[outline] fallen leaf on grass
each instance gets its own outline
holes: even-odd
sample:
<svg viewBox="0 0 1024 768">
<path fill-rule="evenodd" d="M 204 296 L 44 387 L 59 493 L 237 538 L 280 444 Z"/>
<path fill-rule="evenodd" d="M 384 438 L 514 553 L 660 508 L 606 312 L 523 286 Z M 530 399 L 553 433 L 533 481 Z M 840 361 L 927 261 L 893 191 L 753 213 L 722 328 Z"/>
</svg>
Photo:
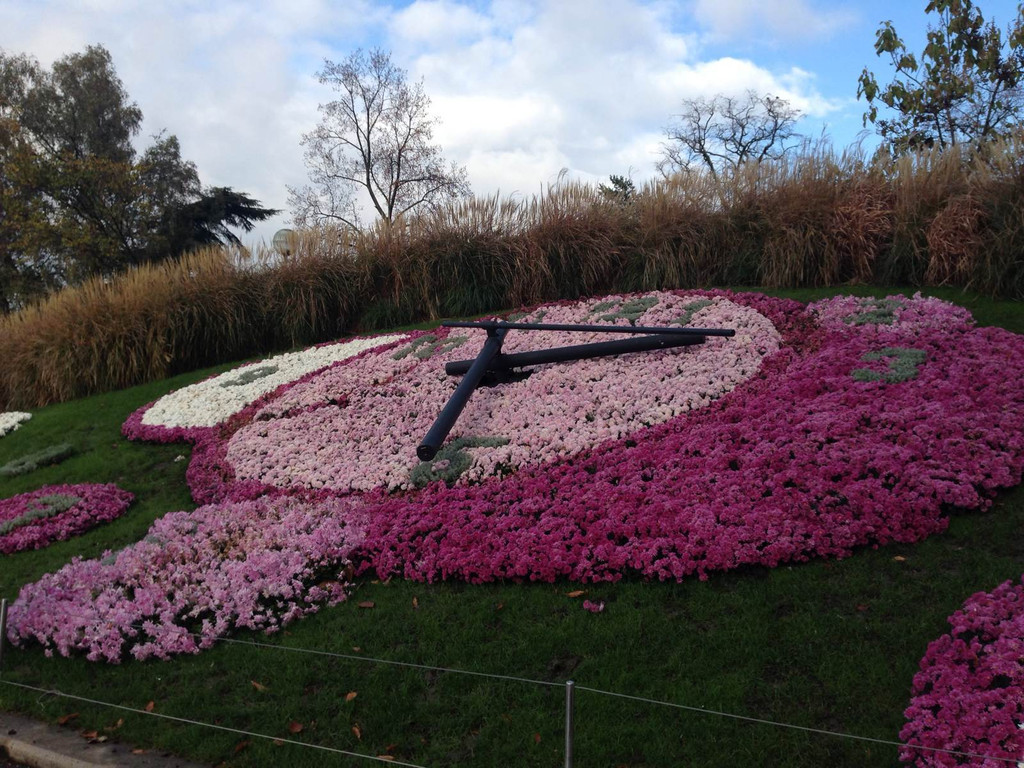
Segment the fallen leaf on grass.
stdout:
<svg viewBox="0 0 1024 768">
<path fill-rule="evenodd" d="M 234 753 L 238 754 L 251 744 L 251 741 L 247 740 L 243 740 L 237 744 L 234 748 Z"/>
<path fill-rule="evenodd" d="M 267 690 L 267 686 L 260 683 L 252 679 L 251 683 L 254 689 L 255 689 L 259 692 L 264 692 Z"/>
<path fill-rule="evenodd" d="M 132 755 L 133 754 L 140 755 L 145 754 L 146 751 L 143 749 L 135 749 L 131 750 Z"/>
<path fill-rule="evenodd" d="M 358 603 L 358 607 L 362 609 L 371 609 L 375 607 L 375 603 L 372 601 L 365 601 Z"/>
<path fill-rule="evenodd" d="M 418 599 L 415 595 L 412 599 L 412 605 L 414 609 L 419 609 L 419 604 Z"/>
<path fill-rule="evenodd" d="M 296 734 L 300 733 L 303 730 L 304 726 L 300 723 L 296 721 L 291 721 L 288 726 L 288 729 L 291 733 Z"/>
<path fill-rule="evenodd" d="M 358 725 L 353 725 L 351 729 L 352 732 L 358 740 L 361 740 L 361 730 Z"/>
<path fill-rule="evenodd" d="M 58 718 L 57 723 L 62 726 L 65 725 L 72 720 L 79 717 L 79 713 L 71 713 Z"/>
<path fill-rule="evenodd" d="M 586 590 L 574 590 L 565 594 L 571 598 L 576 598 L 586 594 Z"/>
<path fill-rule="evenodd" d="M 376 755 L 377 759 L 387 761 L 393 761 L 395 760 L 394 756 L 389 755 L 385 754 L 380 754 L 382 755 Z"/>
<path fill-rule="evenodd" d="M 893 557 L 893 560 L 898 562 L 902 562 L 906 561 L 906 557 L 897 555 Z"/>
<path fill-rule="evenodd" d="M 155 702 L 151 700 L 145 705 L 144 710 L 147 712 L 151 712 L 154 710 L 155 706 Z"/>
<path fill-rule="evenodd" d="M 279 739 L 274 739 L 272 743 L 276 746 L 281 747 L 279 746 L 284 746 L 285 742 Z"/>
<path fill-rule="evenodd" d="M 352 691 L 348 693 L 347 693 L 345 697 L 345 702 L 350 702 L 355 699 L 358 695 L 356 691 Z"/>
<path fill-rule="evenodd" d="M 538 732 L 533 735 L 533 739 L 536 744 L 539 744 L 541 741 L 541 736 Z"/>
<path fill-rule="evenodd" d="M 353 646 L 352 649 L 354 652 L 358 653 L 362 651 L 361 647 L 357 646 Z"/>
<path fill-rule="evenodd" d="M 117 722 L 114 725 L 105 727 L 104 730 L 110 732 L 118 729 L 123 726 L 124 722 L 123 718 L 119 718 Z"/>
<path fill-rule="evenodd" d="M 98 736 L 98 732 L 94 730 L 89 731 L 82 731 L 80 734 L 83 738 L 88 739 L 94 739 Z"/>
</svg>

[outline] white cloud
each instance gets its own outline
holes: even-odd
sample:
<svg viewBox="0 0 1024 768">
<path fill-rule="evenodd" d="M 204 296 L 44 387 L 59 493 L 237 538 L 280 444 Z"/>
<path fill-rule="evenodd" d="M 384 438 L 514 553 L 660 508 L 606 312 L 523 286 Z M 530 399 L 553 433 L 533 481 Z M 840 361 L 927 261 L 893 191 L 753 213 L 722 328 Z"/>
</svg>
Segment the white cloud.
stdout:
<svg viewBox="0 0 1024 768">
<path fill-rule="evenodd" d="M 533 143 L 549 136 L 549 128 L 561 124 L 565 118 L 563 111 L 557 102 L 542 93 L 506 96 L 479 94 L 444 94 L 432 100 L 434 112 L 443 115 L 444 119 L 435 132 L 435 140 L 444 147 L 462 146 L 471 151 L 480 148 L 499 149 L 514 149 L 525 143 Z"/>
<path fill-rule="evenodd" d="M 710 31 L 714 38 L 728 40 L 755 38 L 793 41 L 827 39 L 840 29 L 856 20 L 855 14 L 848 10 L 824 9 L 815 8 L 808 0 L 777 0 L 767 3 L 762 0 L 694 0 L 694 14 L 697 20 Z"/>
<path fill-rule="evenodd" d="M 451 46 L 462 40 L 488 33 L 491 23 L 488 18 L 472 9 L 447 0 L 418 0 L 395 15 L 391 25 L 394 33 L 399 37 L 411 42 Z"/>
<path fill-rule="evenodd" d="M 797 68 L 777 74 L 746 60 L 732 58 L 698 61 L 694 36 L 680 31 L 669 6 L 620 0 L 563 0 L 542 5 L 510 27 L 495 15 L 478 27 L 486 31 L 456 47 L 444 43 L 415 46 L 407 58 L 413 78 L 422 76 L 442 124 L 435 135 L 450 157 L 466 165 L 476 193 L 489 194 L 498 189 L 536 191 L 540 185 L 554 180 L 562 167 L 568 167 L 576 178 L 601 178 L 633 168 L 639 180 L 652 174 L 660 148 L 660 132 L 683 98 L 725 92 L 738 94 L 750 88 L 784 97 L 806 114 L 823 115 L 836 107 L 814 90 L 813 76 Z"/>
<path fill-rule="evenodd" d="M 329 32 L 338 44 L 350 46 L 349 40 L 337 38 L 338 29 L 351 36 L 352 49 L 388 14 L 370 0 L 336 3 L 325 0 L 265 0 L 261 2 L 148 2 L 143 4 L 112 0 L 55 0 L 45 3 L 28 0 L 0 4 L 0 47 L 8 51 L 32 53 L 46 66 L 61 56 L 97 43 L 107 47 L 131 99 L 141 106 L 145 119 L 137 145 L 148 145 L 151 135 L 165 129 L 180 139 L 183 157 L 195 162 L 206 185 L 231 186 L 254 196 L 268 207 L 285 207 L 285 184 L 301 184 L 305 177 L 300 141 L 302 132 L 310 130 L 317 120 L 316 105 L 325 98 L 313 76 L 324 55 L 336 56 L 336 50 L 321 37 Z M 286 221 L 287 213 L 257 227 L 257 236 L 267 238 Z"/>
<path fill-rule="evenodd" d="M 766 69 L 750 58 L 701 59 L 694 16 L 681 16 L 679 3 L 664 0 L 498 0 L 470 4 L 447 0 L 418 0 L 402 8 L 368 0 L 228 0 L 211 6 L 206 0 L 131 2 L 124 0 L 6 0 L 0 6 L 0 48 L 31 53 L 45 63 L 95 42 L 107 47 L 132 99 L 142 108 L 146 119 L 139 146 L 148 144 L 150 134 L 165 128 L 180 138 L 184 157 L 196 161 L 203 183 L 244 190 L 272 208 L 286 205 L 286 185 L 302 185 L 306 179 L 300 140 L 319 121 L 318 104 L 334 98 L 314 77 L 325 57 L 338 62 L 356 48 L 385 47 L 415 80 L 422 77 L 441 123 L 435 135 L 448 158 L 466 165 L 475 193 L 535 193 L 568 166 L 576 178 L 596 179 L 633 169 L 638 181 L 653 173 L 663 128 L 684 97 L 752 88 L 782 96 L 810 115 L 824 115 L 834 106 L 816 91 L 814 76 L 793 65 L 782 71 Z M 751 2 L 715 0 L 716 6 L 697 0 L 697 19 L 720 31 L 740 17 L 783 34 L 799 25 L 826 29 L 838 16 L 809 12 L 806 0 L 785 0 L 772 5 L 778 14 L 770 19 Z M 286 213 L 259 227 L 256 234 L 267 239 L 288 218 Z"/>
</svg>

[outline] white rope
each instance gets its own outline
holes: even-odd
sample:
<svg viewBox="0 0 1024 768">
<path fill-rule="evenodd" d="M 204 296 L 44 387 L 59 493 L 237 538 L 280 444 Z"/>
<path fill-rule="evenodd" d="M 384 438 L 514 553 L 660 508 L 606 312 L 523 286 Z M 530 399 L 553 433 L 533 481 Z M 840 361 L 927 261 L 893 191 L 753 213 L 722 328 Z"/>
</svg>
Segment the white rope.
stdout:
<svg viewBox="0 0 1024 768">
<path fill-rule="evenodd" d="M 241 640 L 223 637 L 218 638 L 218 642 L 230 643 L 261 648 L 266 648 L 310 655 L 322 656 L 332 658 L 351 660 L 457 674 L 561 688 L 565 684 L 554 682 L 514 676 L 406 662 L 385 659 L 355 654 L 346 654 L 315 649 L 308 649 L 255 641 Z M 188 633 L 198 638 L 204 637 L 199 633 Z M 141 629 L 139 625 L 131 626 Z"/>
<path fill-rule="evenodd" d="M 81 696 L 70 694 L 54 689 L 48 689 L 0 679 L 0 683 L 33 691 L 143 715 L 157 717 L 186 724 L 215 729 L 246 736 L 285 743 L 382 763 L 409 768 L 425 768 L 420 765 L 404 762 L 398 760 L 353 752 L 311 743 L 253 732 L 160 713 L 153 711 L 147 711 Z"/>
<path fill-rule="evenodd" d="M 912 744 L 798 725 L 632 695 L 603 690 L 576 684 L 576 690 L 694 712 L 833 737 L 964 757 L 992 760 L 1018 766 L 1024 765 L 1013 759 Z M 287 651 L 297 653 L 457 674 L 552 687 L 563 687 L 565 684 L 528 678 L 390 660 L 372 657 L 227 638 L 218 638 L 221 642 Z M 1 683 L 143 714 L 147 714 L 187 723 L 268 739 L 275 739 L 284 742 L 397 765 L 411 766 L 411 764 L 270 736 L 263 735 L 156 713 L 143 711 L 51 690 L 0 680 Z M 196 637 L 204 637 L 198 633 L 189 633 Z"/>
<path fill-rule="evenodd" d="M 691 706 L 592 688 L 576 684 L 575 689 L 579 691 L 586 691 L 603 695 L 631 700 L 705 714 L 720 716 L 748 722 L 808 732 L 817 734 L 925 751 L 936 752 L 958 756 L 987 759 L 1018 765 L 1017 759 L 995 757 L 986 755 L 904 743 L 895 741 L 856 735 L 746 716 L 699 707 Z"/>
</svg>

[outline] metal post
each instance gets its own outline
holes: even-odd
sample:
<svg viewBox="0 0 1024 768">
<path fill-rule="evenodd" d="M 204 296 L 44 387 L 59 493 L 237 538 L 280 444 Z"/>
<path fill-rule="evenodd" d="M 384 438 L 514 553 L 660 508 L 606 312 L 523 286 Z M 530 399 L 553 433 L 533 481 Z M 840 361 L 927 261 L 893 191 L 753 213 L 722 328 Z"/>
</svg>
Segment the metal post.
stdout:
<svg viewBox="0 0 1024 768">
<path fill-rule="evenodd" d="M 565 731 L 565 768 L 573 768 L 574 724 L 574 681 L 570 680 L 566 682 L 566 708 Z"/>
<path fill-rule="evenodd" d="M 6 638 L 7 608 L 7 600 L 3 598 L 0 602 L 0 675 L 2 675 L 2 667 L 3 651 Z"/>
</svg>

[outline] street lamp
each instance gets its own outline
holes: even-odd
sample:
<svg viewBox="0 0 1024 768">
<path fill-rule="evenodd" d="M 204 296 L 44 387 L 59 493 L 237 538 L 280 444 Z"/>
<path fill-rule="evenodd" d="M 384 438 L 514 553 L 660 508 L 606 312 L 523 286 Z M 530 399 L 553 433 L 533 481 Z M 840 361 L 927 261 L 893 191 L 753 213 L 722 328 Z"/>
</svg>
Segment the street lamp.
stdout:
<svg viewBox="0 0 1024 768">
<path fill-rule="evenodd" d="M 296 234 L 293 229 L 284 228 L 278 230 L 274 235 L 272 241 L 273 248 L 282 256 L 290 256 L 295 249 Z"/>
</svg>

